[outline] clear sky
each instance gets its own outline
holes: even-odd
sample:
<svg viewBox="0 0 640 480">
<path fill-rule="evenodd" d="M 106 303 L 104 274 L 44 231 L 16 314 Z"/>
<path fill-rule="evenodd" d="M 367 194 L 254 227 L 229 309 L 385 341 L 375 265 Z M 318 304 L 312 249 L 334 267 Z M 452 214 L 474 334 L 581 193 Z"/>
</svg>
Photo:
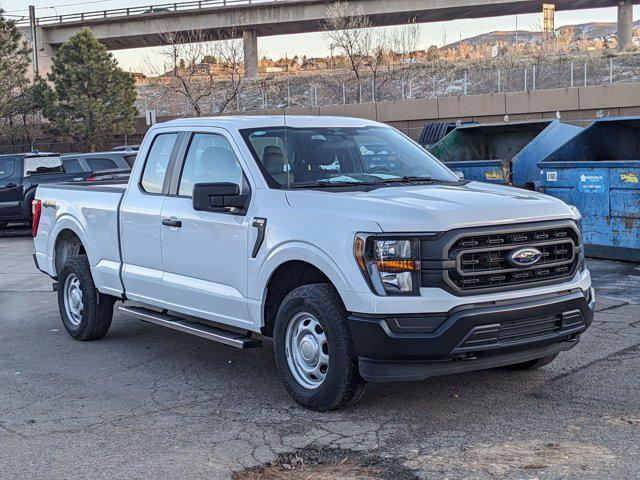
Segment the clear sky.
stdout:
<svg viewBox="0 0 640 480">
<path fill-rule="evenodd" d="M 433 23 L 421 25 L 420 48 L 425 49 L 432 45 L 442 46 L 445 35 L 447 43 L 496 30 L 515 30 L 517 21 L 518 29 L 531 29 L 535 23 L 541 23 L 541 14 L 531 15 L 511 16 Z M 0 0 L 0 6 L 6 11 L 7 15 L 18 16 L 28 15 L 28 4 L 32 4 L 36 7 L 38 16 L 44 16 L 125 7 L 154 5 L 168 3 L 170 1 L 136 0 L 103 0 L 97 1 L 79 0 Z M 323 56 L 328 54 L 326 37 L 321 33 L 291 35 L 259 38 L 259 53 L 275 58 L 287 56 Z M 606 8 L 556 13 L 556 27 L 571 24 L 576 24 L 596 21 L 616 22 L 617 8 Z M 145 71 L 148 60 L 154 57 L 153 49 L 130 49 L 132 50 L 115 51 L 114 54 L 124 68 L 133 71 Z M 636 6 L 634 10 L 634 19 L 640 19 L 640 7 Z"/>
</svg>

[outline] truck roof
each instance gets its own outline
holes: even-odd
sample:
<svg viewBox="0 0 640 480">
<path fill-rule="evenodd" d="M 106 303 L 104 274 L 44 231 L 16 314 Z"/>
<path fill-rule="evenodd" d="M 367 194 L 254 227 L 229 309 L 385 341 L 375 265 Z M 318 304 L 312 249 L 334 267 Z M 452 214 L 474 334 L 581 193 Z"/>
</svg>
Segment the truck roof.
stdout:
<svg viewBox="0 0 640 480">
<path fill-rule="evenodd" d="M 284 115 L 260 115 L 258 116 L 231 116 L 205 117 L 178 119 L 158 124 L 153 128 L 194 126 L 209 127 L 230 127 L 238 129 L 246 129 L 268 127 L 276 127 L 285 125 Z M 378 125 L 382 124 L 367 119 L 336 116 L 308 116 L 286 115 L 286 126 L 295 128 L 312 127 L 360 127 Z"/>
</svg>

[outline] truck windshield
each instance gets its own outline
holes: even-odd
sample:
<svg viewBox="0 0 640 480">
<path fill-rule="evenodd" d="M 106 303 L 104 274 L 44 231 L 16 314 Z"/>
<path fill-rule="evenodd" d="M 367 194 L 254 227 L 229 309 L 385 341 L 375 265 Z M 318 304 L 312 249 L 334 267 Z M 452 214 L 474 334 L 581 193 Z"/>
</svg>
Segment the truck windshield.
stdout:
<svg viewBox="0 0 640 480">
<path fill-rule="evenodd" d="M 25 157 L 24 162 L 24 176 L 40 174 L 63 173 L 64 171 L 62 162 L 59 156 L 39 156 L 37 157 Z"/>
<path fill-rule="evenodd" d="M 241 130 L 242 135 L 270 184 L 275 187 L 295 188 L 316 187 L 356 186 L 383 184 L 397 184 L 417 182 L 443 182 L 454 183 L 459 181 L 458 177 L 426 151 L 392 128 L 373 126 L 358 128 L 335 128 L 319 127 L 291 128 L 277 127 Z"/>
</svg>

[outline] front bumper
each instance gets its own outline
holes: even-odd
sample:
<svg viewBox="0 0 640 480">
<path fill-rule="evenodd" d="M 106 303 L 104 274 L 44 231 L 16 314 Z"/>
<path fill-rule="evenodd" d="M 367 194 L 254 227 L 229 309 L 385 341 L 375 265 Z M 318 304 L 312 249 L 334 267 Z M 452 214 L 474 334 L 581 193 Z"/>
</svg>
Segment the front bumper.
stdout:
<svg viewBox="0 0 640 480">
<path fill-rule="evenodd" d="M 540 358 L 570 349 L 577 344 L 580 335 L 592 323 L 595 310 L 595 299 L 593 289 L 585 291 L 578 289 L 529 299 L 466 305 L 442 314 L 380 315 L 350 314 L 349 321 L 355 352 L 359 358 L 360 372 L 364 379 L 372 382 L 414 380 L 451 373 L 492 368 Z"/>
</svg>

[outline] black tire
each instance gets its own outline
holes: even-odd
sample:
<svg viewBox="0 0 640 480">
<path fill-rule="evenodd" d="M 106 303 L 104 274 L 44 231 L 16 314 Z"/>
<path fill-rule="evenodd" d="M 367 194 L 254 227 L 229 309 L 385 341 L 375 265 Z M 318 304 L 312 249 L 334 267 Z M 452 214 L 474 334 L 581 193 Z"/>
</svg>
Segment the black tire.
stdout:
<svg viewBox="0 0 640 480">
<path fill-rule="evenodd" d="M 84 341 L 95 340 L 104 337 L 110 328 L 113 314 L 113 308 L 116 298 L 99 293 L 96 289 L 92 277 L 88 260 L 86 255 L 70 256 L 65 262 L 58 277 L 59 284 L 58 293 L 58 299 L 59 309 L 63 324 L 69 335 L 75 340 Z M 72 319 L 68 313 L 65 303 L 65 293 L 67 281 L 71 276 L 75 276 L 79 283 L 82 301 L 81 319 Z"/>
<path fill-rule="evenodd" d="M 511 365 L 504 367 L 509 370 L 520 371 L 534 370 L 545 366 L 553 362 L 558 355 L 558 353 L 545 357 Z"/>
<path fill-rule="evenodd" d="M 288 294 L 280 305 L 275 322 L 274 335 L 274 354 L 279 374 L 287 391 L 297 402 L 310 409 L 318 411 L 326 411 L 338 409 L 355 403 L 361 396 L 365 383 L 358 371 L 358 360 L 354 353 L 350 332 L 347 323 L 347 313 L 337 292 L 333 286 L 328 284 L 313 284 L 299 287 Z M 304 312 L 312 314 L 320 325 L 326 338 L 329 358 L 329 364 L 323 382 L 314 389 L 307 388 L 296 380 L 288 364 L 286 348 L 286 334 L 288 325 L 296 315 Z"/>
</svg>

